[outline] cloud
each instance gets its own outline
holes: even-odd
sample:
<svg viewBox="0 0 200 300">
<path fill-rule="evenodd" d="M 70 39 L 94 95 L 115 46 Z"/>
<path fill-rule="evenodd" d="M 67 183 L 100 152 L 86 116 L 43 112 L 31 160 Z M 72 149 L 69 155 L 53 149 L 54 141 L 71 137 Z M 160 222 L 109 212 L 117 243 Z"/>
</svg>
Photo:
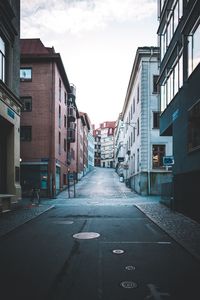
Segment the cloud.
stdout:
<svg viewBox="0 0 200 300">
<path fill-rule="evenodd" d="M 96 29 L 106 28 L 112 22 L 116 22 L 135 21 L 140 20 L 152 15 L 156 9 L 156 0 L 80 0 L 51 0 L 47 1 L 41 0 L 21 0 L 22 32 L 24 36 L 29 36 L 40 32 L 41 27 L 43 31 L 61 34 L 64 33 L 79 34 L 88 31 L 93 31 Z M 31 29 L 33 25 L 35 29 Z"/>
</svg>

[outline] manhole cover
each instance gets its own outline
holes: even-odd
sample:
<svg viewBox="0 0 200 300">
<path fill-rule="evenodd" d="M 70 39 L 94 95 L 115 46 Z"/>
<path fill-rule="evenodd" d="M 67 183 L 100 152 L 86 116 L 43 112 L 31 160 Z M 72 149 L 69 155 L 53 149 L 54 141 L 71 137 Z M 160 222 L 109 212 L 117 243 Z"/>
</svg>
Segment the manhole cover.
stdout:
<svg viewBox="0 0 200 300">
<path fill-rule="evenodd" d="M 137 268 L 134 266 L 128 265 L 130 266 L 126 266 L 125 269 L 128 271 L 133 271 Z"/>
<path fill-rule="evenodd" d="M 120 283 L 121 287 L 128 289 L 131 289 L 139 287 L 138 286 L 135 282 L 129 281 L 124 281 Z"/>
<path fill-rule="evenodd" d="M 125 251 L 121 249 L 116 249 L 112 251 L 114 254 L 123 254 Z"/>
<path fill-rule="evenodd" d="M 93 232 L 82 232 L 80 233 L 74 234 L 73 237 L 77 239 L 92 239 L 97 238 L 101 235 L 100 234 Z"/>
<path fill-rule="evenodd" d="M 73 221 L 56 221 L 53 223 L 58 224 L 70 225 L 74 223 Z"/>
</svg>

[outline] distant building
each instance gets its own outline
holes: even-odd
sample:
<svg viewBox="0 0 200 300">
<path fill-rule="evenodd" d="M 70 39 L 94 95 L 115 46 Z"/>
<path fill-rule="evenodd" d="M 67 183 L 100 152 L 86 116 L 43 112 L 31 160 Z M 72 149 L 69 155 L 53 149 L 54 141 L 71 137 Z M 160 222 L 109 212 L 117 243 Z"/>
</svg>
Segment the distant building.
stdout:
<svg viewBox="0 0 200 300">
<path fill-rule="evenodd" d="M 200 218 L 200 190 L 199 186 L 200 170 L 200 87 L 199 89 L 200 68 L 200 1 L 187 0 L 165 1 L 158 1 L 158 11 L 159 23 L 158 32 L 160 51 L 160 70 L 159 83 L 161 90 L 161 95 L 160 99 L 161 107 L 160 132 L 162 136 L 173 136 L 173 154 L 174 158 L 173 175 L 173 186 L 171 186 L 173 193 L 173 204 L 174 208 L 189 215 L 199 220 Z"/>
<path fill-rule="evenodd" d="M 122 175 L 124 172 L 124 162 L 125 158 L 124 151 L 124 146 L 125 148 L 123 141 L 123 127 L 122 114 L 120 113 L 119 117 L 116 123 L 116 127 L 114 135 L 114 151 L 115 165 L 116 173 L 117 171 L 118 175 Z"/>
<path fill-rule="evenodd" d="M 94 145 L 94 164 L 96 167 L 100 167 L 101 165 L 101 133 L 100 129 L 97 129 L 93 128 Z"/>
<path fill-rule="evenodd" d="M 20 174 L 20 112 L 22 105 L 19 98 L 19 79 L 20 57 L 20 45 L 19 41 L 20 37 L 20 0 L 11 0 L 9 1 L 1 1 L 0 4 L 0 211 L 5 211 L 10 209 L 21 197 Z"/>
<path fill-rule="evenodd" d="M 23 109 L 21 121 L 21 183 L 24 194 L 27 194 L 33 186 L 40 188 L 41 196 L 47 197 L 48 196 L 53 197 L 66 187 L 68 170 L 71 161 L 69 155 L 71 143 L 75 142 L 76 136 L 75 132 L 76 112 L 74 89 L 70 86 L 60 54 L 55 52 L 54 48 L 49 48 L 44 46 L 40 39 L 22 39 L 21 41 L 20 96 L 23 103 Z"/>
<path fill-rule="evenodd" d="M 77 168 L 78 180 L 79 180 L 88 173 L 88 134 L 90 130 L 90 124 L 89 119 L 86 113 L 82 112 L 79 112 L 79 117 L 77 121 Z"/>
<path fill-rule="evenodd" d="M 100 132 L 101 142 L 101 167 L 113 168 L 115 167 L 114 152 L 114 135 L 115 125 L 115 121 L 108 121 L 100 124 L 100 129 L 99 127 Z"/>
<path fill-rule="evenodd" d="M 172 141 L 171 137 L 160 137 L 159 132 L 159 118 L 160 114 L 159 103 L 159 93 L 157 85 L 157 81 L 159 73 L 158 65 L 159 49 L 156 47 L 139 47 L 137 50 L 130 78 L 121 117 L 123 130 L 122 140 L 118 142 L 121 142 L 124 150 L 124 177 L 128 185 L 138 193 L 144 195 L 150 194 L 159 195 L 161 194 L 162 183 L 165 182 L 171 181 L 171 173 L 163 162 L 163 158 L 166 156 L 172 155 Z"/>
</svg>

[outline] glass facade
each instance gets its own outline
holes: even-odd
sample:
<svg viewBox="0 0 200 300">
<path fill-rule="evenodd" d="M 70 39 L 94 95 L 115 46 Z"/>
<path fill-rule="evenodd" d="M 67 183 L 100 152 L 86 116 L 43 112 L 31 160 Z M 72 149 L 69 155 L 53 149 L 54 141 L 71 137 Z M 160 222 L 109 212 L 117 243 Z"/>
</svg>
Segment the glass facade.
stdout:
<svg viewBox="0 0 200 300">
<path fill-rule="evenodd" d="M 166 78 L 161 86 L 161 96 L 160 94 L 161 100 L 161 112 L 163 112 L 167 106 L 172 100 L 180 88 L 182 87 L 183 83 L 183 57 L 182 53 L 178 59 L 177 59 L 175 63 L 170 70 L 170 71 L 166 77 Z"/>
<path fill-rule="evenodd" d="M 200 62 L 200 17 L 196 25 L 192 31 L 191 31 L 189 36 L 188 37 L 188 76 L 190 76 L 190 75 Z"/>
<path fill-rule="evenodd" d="M 1 37 L 0 38 L 0 81 L 1 79 L 4 83 L 5 81 L 5 43 Z"/>
<path fill-rule="evenodd" d="M 169 13 L 166 16 L 167 21 L 160 34 L 160 47 L 161 51 L 160 56 L 161 54 L 161 60 L 162 60 L 165 54 L 173 36 L 175 32 L 179 22 L 183 14 L 183 0 L 175 0 L 172 5 L 171 9 L 166 11 Z"/>
</svg>

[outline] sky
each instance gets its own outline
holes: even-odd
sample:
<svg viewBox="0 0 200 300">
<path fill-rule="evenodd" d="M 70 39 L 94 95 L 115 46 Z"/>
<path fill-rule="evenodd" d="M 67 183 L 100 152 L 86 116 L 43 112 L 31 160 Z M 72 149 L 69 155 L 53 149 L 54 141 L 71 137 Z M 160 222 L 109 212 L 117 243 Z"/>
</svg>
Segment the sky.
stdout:
<svg viewBox="0 0 200 300">
<path fill-rule="evenodd" d="M 107 121 L 116 121 L 122 109 L 137 48 L 145 46 L 157 46 L 157 30 L 158 26 L 157 15 L 157 0 L 58 0 L 21 0 L 21 38 L 40 38 L 43 43 L 46 47 L 54 47 L 56 52 L 60 54 L 70 83 L 73 83 L 76 87 L 76 101 L 78 110 L 87 113 L 91 121 L 97 128 L 100 123 Z"/>
</svg>

